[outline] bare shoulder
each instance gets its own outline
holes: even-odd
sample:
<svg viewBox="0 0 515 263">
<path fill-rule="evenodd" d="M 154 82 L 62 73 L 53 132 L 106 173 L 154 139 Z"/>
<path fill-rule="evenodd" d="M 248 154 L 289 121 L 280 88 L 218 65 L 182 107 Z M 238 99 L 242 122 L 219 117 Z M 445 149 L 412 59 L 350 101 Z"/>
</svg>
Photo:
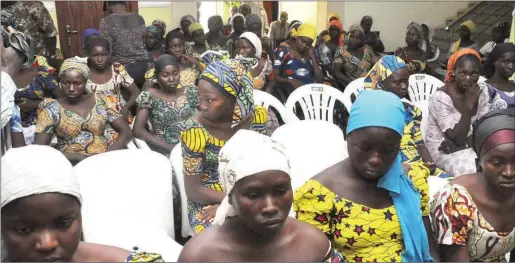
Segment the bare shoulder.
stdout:
<svg viewBox="0 0 515 263">
<path fill-rule="evenodd" d="M 346 159 L 333 165 L 327 168 L 313 177 L 311 178 L 319 182 L 324 185 L 330 185 L 334 177 L 335 179 L 335 175 L 339 175 L 343 174 L 345 162 L 348 160 Z"/>
<path fill-rule="evenodd" d="M 304 249 L 301 251 L 310 251 L 307 254 L 315 256 L 312 260 L 319 260 L 323 259 L 326 255 L 329 249 L 330 245 L 330 241 L 324 233 L 314 226 L 308 223 L 298 220 L 294 218 L 287 218 L 294 227 L 294 232 L 298 234 L 295 235 L 295 242 L 300 245 Z"/>
<path fill-rule="evenodd" d="M 82 242 L 80 242 L 74 257 L 74 262 L 125 262 L 129 256 L 131 252 L 127 250 L 117 247 L 98 244 Z"/>
<path fill-rule="evenodd" d="M 224 239 L 219 226 L 212 226 L 201 233 L 196 235 L 187 242 L 184 246 L 181 252 L 179 257 L 178 262 L 207 262 L 211 259 L 213 254 L 218 254 L 219 250 L 217 244 L 224 243 L 223 240 Z M 199 253 L 200 250 L 203 253 Z"/>
</svg>

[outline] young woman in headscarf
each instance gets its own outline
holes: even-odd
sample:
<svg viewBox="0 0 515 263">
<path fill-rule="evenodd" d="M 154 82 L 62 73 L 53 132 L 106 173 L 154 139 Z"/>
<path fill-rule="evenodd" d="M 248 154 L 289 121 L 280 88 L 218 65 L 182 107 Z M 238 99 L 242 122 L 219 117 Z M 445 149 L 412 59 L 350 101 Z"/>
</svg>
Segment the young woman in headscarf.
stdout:
<svg viewBox="0 0 515 263">
<path fill-rule="evenodd" d="M 2 194 L 1 198 L 2 248 L 2 262 L 46 262 L 51 261 L 74 262 L 164 262 L 159 254 L 132 251 L 105 245 L 81 242 L 81 232 L 82 228 L 81 207 L 83 201 L 80 192 L 79 182 L 72 166 L 64 155 L 50 146 L 30 145 L 25 147 L 9 150 L 1 159 L 1 175 Z M 31 160 L 28 166 L 26 160 Z"/>
<path fill-rule="evenodd" d="M 180 124 L 180 137 L 184 162 L 184 180 L 186 192 L 188 199 L 188 213 L 190 223 L 195 233 L 200 233 L 211 225 L 215 212 L 225 195 L 219 181 L 218 164 L 218 155 L 221 148 L 232 136 L 237 131 L 241 129 L 248 129 L 265 133 L 268 119 L 266 109 L 260 106 L 255 106 L 253 99 L 253 85 L 250 73 L 243 63 L 236 60 L 223 59 L 209 64 L 205 71 L 201 74 L 198 89 L 200 111 L 192 118 Z"/>
<path fill-rule="evenodd" d="M 426 64 L 427 63 L 426 52 L 423 48 L 425 41 L 423 38 L 424 34 L 422 27 L 418 24 L 414 22 L 412 22 L 408 25 L 406 33 L 405 40 L 407 47 L 399 47 L 395 52 L 395 56 L 399 57 L 405 61 L 410 74 L 413 74 L 425 72 Z"/>
<path fill-rule="evenodd" d="M 125 118 L 117 110 L 117 104 L 104 93 L 86 93 L 87 81 L 90 77 L 90 71 L 87 65 L 72 58 L 64 61 L 61 67 L 59 76 L 60 80 L 59 86 L 65 95 L 58 99 L 46 98 L 40 103 L 37 114 L 36 125 L 35 144 L 49 145 L 54 134 L 57 138 L 57 147 L 74 165 L 88 157 L 96 154 L 125 148 L 128 143 L 132 138 L 132 133 Z M 108 123 L 117 133 L 110 142 L 106 135 L 106 129 Z"/>
<path fill-rule="evenodd" d="M 160 19 L 157 19 L 152 22 L 152 26 L 154 26 L 159 30 L 160 40 L 161 40 L 160 45 L 160 49 L 162 54 L 166 52 L 164 40 L 166 32 L 166 24 L 164 21 Z"/>
<path fill-rule="evenodd" d="M 162 53 L 161 49 L 162 39 L 161 32 L 157 27 L 152 25 L 153 26 L 147 26 L 146 29 L 144 37 L 144 43 L 150 58 L 153 60 L 157 59 Z"/>
<path fill-rule="evenodd" d="M 274 72 L 277 84 L 276 90 L 278 91 L 279 99 L 285 102 L 291 92 L 302 85 L 314 83 L 322 83 L 325 78 L 317 63 L 313 46 L 316 36 L 316 28 L 310 24 L 302 24 L 296 32 L 294 45 L 289 45 L 288 42 L 284 42 L 276 49 L 274 57 Z"/>
<path fill-rule="evenodd" d="M 205 52 L 210 50 L 217 51 L 221 50 L 220 46 L 216 43 L 208 44 L 202 25 L 199 23 L 194 23 L 189 26 L 189 31 L 193 40 L 193 44 L 190 45 L 191 49 L 190 49 L 192 53 L 191 54 L 194 58 L 199 59 L 201 55 Z"/>
<path fill-rule="evenodd" d="M 87 28 L 83 33 L 83 47 L 82 45 L 83 51 L 83 56 L 86 57 L 88 56 L 87 45 L 89 39 L 92 38 L 96 37 L 100 37 L 100 33 L 97 29 L 93 28 Z"/>
<path fill-rule="evenodd" d="M 475 120 L 480 118 L 489 111 L 490 105 L 488 95 L 488 89 L 483 82 L 478 83 L 480 72 L 480 56 L 474 49 L 460 49 L 450 57 L 447 68 L 446 84 L 432 95 L 429 100 L 429 116 L 425 140 L 426 145 L 437 167 L 455 176 L 476 172 L 475 160 L 477 156 L 471 147 L 470 136 L 472 132 L 471 125 Z"/>
<path fill-rule="evenodd" d="M 482 56 L 488 56 L 492 51 L 494 47 L 498 44 L 505 43 L 509 43 L 510 28 L 509 24 L 506 22 L 501 22 L 499 25 L 492 28 L 492 40 L 484 44 L 479 51 Z"/>
<path fill-rule="evenodd" d="M 477 51 L 479 50 L 479 45 L 472 40 L 471 39 L 471 35 L 475 33 L 476 33 L 476 27 L 474 23 L 470 20 L 466 20 L 468 21 L 463 22 L 457 30 L 459 34 L 459 39 L 451 45 L 450 54 L 452 54 L 463 48 L 468 48 L 473 49 Z"/>
<path fill-rule="evenodd" d="M 325 235 L 316 228 L 306 223 L 297 220 L 288 216 L 291 208 L 293 192 L 291 184 L 289 158 L 285 155 L 283 146 L 268 137 L 252 131 L 240 130 L 224 145 L 220 152 L 220 180 L 223 188 L 227 195 L 218 209 L 215 219 L 215 225 L 197 236 L 185 245 L 179 257 L 179 262 L 337 262 L 343 261 L 343 257 L 332 249 L 331 244 Z"/>
<path fill-rule="evenodd" d="M 487 58 L 483 66 L 483 72 L 488 79 L 486 82 L 489 90 L 491 109 L 504 109 L 508 108 L 515 109 L 515 83 L 510 79 L 513 75 L 515 71 L 515 45 L 512 43 L 502 43 L 495 46 L 494 48 Z"/>
<path fill-rule="evenodd" d="M 423 31 L 423 39 L 422 50 L 425 51 L 425 57 L 429 59 L 436 59 L 435 55 L 437 55 L 436 52 L 438 48 L 436 44 L 433 40 L 433 37 L 435 33 L 434 28 L 430 26 L 429 22 L 424 22 L 420 24 Z"/>
<path fill-rule="evenodd" d="M 497 111 L 492 111 L 475 123 L 473 131 L 473 148 L 477 155 L 478 172 L 457 178 L 443 188 L 439 190 L 431 204 L 431 213 L 433 230 L 440 246 L 440 250 L 443 262 L 506 262 L 506 253 L 515 253 L 515 211 L 512 207 L 515 207 L 515 112 L 511 109 Z"/>
<path fill-rule="evenodd" d="M 229 39 L 229 38 L 223 35 L 222 34 L 223 20 L 221 16 L 217 15 L 213 16 L 211 16 L 208 20 L 208 27 L 209 31 L 207 34 L 207 41 L 209 45 L 209 46 L 213 47 L 217 46 L 221 48 L 219 49 L 227 50 L 227 45 L 226 45 Z"/>
<path fill-rule="evenodd" d="M 421 130 L 422 112 L 417 106 L 406 102 L 402 102 L 405 109 L 405 126 L 400 145 L 401 149 L 400 153 L 402 158 L 402 162 L 410 164 L 415 163 L 426 166 L 430 171 L 432 175 L 444 178 L 452 178 L 453 176 L 437 168 L 431 156 L 424 143 Z M 400 58 L 392 55 L 388 55 L 383 57 L 379 60 L 368 74 L 364 80 L 366 89 L 382 90 L 394 93 L 401 99 L 406 98 L 409 85 L 409 72 L 406 63 Z"/>
<path fill-rule="evenodd" d="M 321 63 L 323 70 L 332 73 L 333 71 L 332 67 L 334 58 L 336 53 L 339 48 L 344 48 L 343 35 L 343 26 L 340 20 L 332 20 L 329 24 L 328 33 L 329 39 L 320 44 L 316 50 L 317 57 Z"/>
<path fill-rule="evenodd" d="M 347 128 L 347 144 L 348 158 L 328 168 L 308 181 L 295 192 L 293 206 L 298 219 L 314 225 L 327 235 L 335 248 L 350 262 L 430 262 L 438 259 L 429 220 L 429 196 L 427 179 L 430 171 L 426 167 L 416 163 L 410 165 L 402 163 L 402 158 L 399 150 L 405 126 L 405 108 L 398 96 L 390 92 L 374 90 L 363 90 L 353 104 Z"/>
<path fill-rule="evenodd" d="M 237 41 L 242 33 L 245 32 L 245 19 L 243 15 L 239 13 L 237 13 L 232 16 L 230 23 L 232 28 L 232 31 L 229 37 L 229 38 L 233 40 L 234 44 L 236 45 L 236 41 Z"/>
<path fill-rule="evenodd" d="M 358 25 L 352 25 L 349 30 L 349 36 L 347 44 L 347 48 L 341 47 L 337 48 L 333 63 L 333 75 L 338 81 L 343 83 L 344 87 L 355 79 L 365 76 L 375 63 L 377 61 L 372 48 L 365 43 L 365 37 L 363 29 Z"/>
<path fill-rule="evenodd" d="M 249 5 L 247 4 L 244 4 L 240 5 L 239 9 L 239 13 L 243 15 L 245 19 L 246 18 L 251 14 L 251 9 Z"/>
<path fill-rule="evenodd" d="M 196 22 L 196 20 L 193 16 L 189 15 L 186 15 L 182 17 L 180 21 L 180 27 L 184 35 L 185 41 L 187 44 L 194 42 L 193 38 L 191 34 L 191 31 L 189 31 L 189 26 Z"/>
<path fill-rule="evenodd" d="M 264 53 L 271 54 L 272 54 L 273 43 L 271 39 L 267 36 L 263 36 L 262 32 L 263 24 L 261 17 L 255 14 L 250 14 L 252 15 L 246 16 L 245 25 L 245 27 L 247 32 L 251 32 L 258 36 L 261 40 L 263 47 L 269 47 L 266 49 L 264 49 Z"/>
<path fill-rule="evenodd" d="M 295 42 L 295 40 L 298 28 L 303 24 L 303 23 L 297 20 L 294 20 L 290 22 L 289 29 L 289 33 L 285 42 L 289 44 L 289 45 L 293 45 Z"/>
</svg>

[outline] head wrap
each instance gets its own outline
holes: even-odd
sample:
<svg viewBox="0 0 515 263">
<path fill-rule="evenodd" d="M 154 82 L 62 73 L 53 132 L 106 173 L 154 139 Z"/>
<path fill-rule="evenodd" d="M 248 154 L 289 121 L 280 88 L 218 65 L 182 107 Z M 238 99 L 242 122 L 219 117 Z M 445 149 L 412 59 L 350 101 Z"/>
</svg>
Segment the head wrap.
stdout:
<svg viewBox="0 0 515 263">
<path fill-rule="evenodd" d="M 335 13 L 331 13 L 328 17 L 328 21 L 332 18 L 334 17 L 335 18 L 338 20 L 340 20 L 340 16 L 339 15 Z"/>
<path fill-rule="evenodd" d="M 81 74 L 86 80 L 89 79 L 90 72 L 89 68 L 86 63 L 83 62 L 83 61 L 76 58 L 71 58 L 64 60 L 62 64 L 60 69 L 59 76 L 60 78 L 65 72 L 70 71 L 75 71 Z"/>
<path fill-rule="evenodd" d="M 262 47 L 261 40 L 254 33 L 250 32 L 245 32 L 239 36 L 241 40 L 242 38 L 247 40 L 253 45 L 256 50 L 256 55 L 255 53 L 256 58 L 261 58 L 262 51 Z"/>
<path fill-rule="evenodd" d="M 317 36 L 317 32 L 316 27 L 310 24 L 306 23 L 300 26 L 297 31 L 297 37 L 307 37 L 315 41 Z"/>
<path fill-rule="evenodd" d="M 389 171 L 382 177 L 378 181 L 377 187 L 382 188 L 388 191 L 393 201 L 401 227 L 405 250 L 402 254 L 403 262 L 429 262 L 433 261 L 430 255 L 427 235 L 420 211 L 420 195 L 418 191 L 413 188 L 411 180 L 406 175 L 402 167 L 402 158 L 399 152 Z M 348 122 L 347 135 L 358 129 L 368 127 L 382 127 L 390 129 L 394 131 L 401 136 L 403 135 L 405 122 L 405 111 L 402 101 L 394 94 L 389 92 L 374 90 L 363 90 L 356 99 L 352 106 Z"/>
<path fill-rule="evenodd" d="M 242 129 L 235 133 L 231 139 L 227 141 L 220 151 L 219 156 L 219 178 L 223 188 L 227 195 L 219 206 L 214 220 L 214 224 L 222 225 L 227 217 L 237 216 L 234 207 L 228 201 L 232 190 L 239 180 L 257 173 L 274 170 L 282 171 L 290 175 L 290 169 L 289 160 L 285 153 L 285 150 L 283 146 L 268 136 L 260 134 L 254 131 L 246 130 Z M 245 148 L 240 146 L 245 144 Z"/>
<path fill-rule="evenodd" d="M 245 25 L 245 18 L 242 14 L 238 13 L 235 13 L 231 18 L 230 23 L 232 30 L 233 33 L 234 31 L 234 18 L 239 17 L 241 17 L 243 20 Z"/>
<path fill-rule="evenodd" d="M 449 83 L 451 81 L 452 73 L 453 75 L 455 65 L 459 58 L 463 56 L 468 54 L 472 54 L 476 56 L 480 61 L 482 59 L 481 58 L 478 52 L 473 49 L 469 48 L 465 48 L 459 50 L 451 55 L 448 61 L 447 70 L 445 79 L 445 83 Z"/>
<path fill-rule="evenodd" d="M 495 64 L 500 57 L 505 53 L 510 52 L 515 52 L 515 45 L 512 43 L 499 43 L 501 44 L 496 44 L 492 51 L 488 56 L 484 64 L 483 65 L 483 72 L 486 77 L 489 78 L 493 76 L 495 72 Z"/>
<path fill-rule="evenodd" d="M 173 56 L 168 54 L 163 54 L 156 59 L 154 63 L 155 67 L 155 73 L 154 75 L 156 79 L 160 73 L 165 67 L 170 65 L 179 66 L 179 62 L 176 57 Z"/>
<path fill-rule="evenodd" d="M 157 38 L 161 38 L 162 37 L 161 33 L 157 27 L 153 25 L 146 27 L 146 31 L 150 32 L 156 35 Z"/>
<path fill-rule="evenodd" d="M 262 21 L 260 17 L 258 15 L 254 14 L 251 14 L 246 17 L 246 19 L 245 24 L 247 29 L 248 29 L 250 25 L 257 24 L 259 24 L 262 28 Z"/>
<path fill-rule="evenodd" d="M 360 25 L 354 24 L 352 25 L 351 25 L 349 29 L 349 33 L 353 31 L 359 31 L 363 33 L 364 33 L 364 30 Z"/>
<path fill-rule="evenodd" d="M 344 39 L 343 26 L 341 21 L 339 20 L 334 20 L 330 22 L 329 23 L 328 29 L 329 28 L 332 26 L 335 26 L 339 28 L 340 31 L 339 44 L 340 47 L 343 47 L 344 43 Z"/>
<path fill-rule="evenodd" d="M 365 88 L 372 89 L 382 89 L 382 82 L 391 75 L 398 70 L 402 68 L 406 68 L 405 62 L 399 57 L 392 55 L 386 55 L 381 58 L 373 67 L 369 72 L 365 78 L 364 81 Z"/>
<path fill-rule="evenodd" d="M 196 20 L 193 16 L 189 15 L 186 15 L 180 18 L 182 19 L 180 20 L 181 22 L 185 20 L 192 22 L 190 23 L 195 23 L 196 21 Z"/>
<path fill-rule="evenodd" d="M 166 24 L 163 20 L 159 19 L 157 19 L 152 22 L 152 25 L 161 27 L 163 30 L 162 34 L 161 35 L 162 38 L 166 32 Z"/>
<path fill-rule="evenodd" d="M 92 28 L 87 28 L 89 29 L 85 29 L 85 31 L 83 33 L 83 48 L 86 48 L 87 44 L 88 37 L 92 35 L 99 36 L 100 36 L 100 32 L 96 29 Z"/>
<path fill-rule="evenodd" d="M 428 32 L 428 37 L 429 43 L 426 43 L 425 40 L 423 41 L 422 50 L 426 51 L 428 46 L 430 45 L 433 40 L 433 37 L 435 33 L 434 28 L 430 26 L 431 25 L 427 22 L 423 22 L 422 24 L 421 22 L 421 26 L 425 25 L 428 29 L 429 33 Z"/>
<path fill-rule="evenodd" d="M 296 37 L 297 35 L 297 31 L 298 29 L 302 24 L 303 23 L 297 20 L 295 20 L 291 22 L 289 28 L 290 37 Z"/>
<path fill-rule="evenodd" d="M 1 206 L 2 208 L 11 202 L 18 199 L 32 195 L 48 193 L 58 193 L 67 194 L 76 197 L 79 202 L 82 203 L 78 179 L 71 164 L 65 156 L 59 151 L 49 146 L 37 145 L 30 145 L 20 148 L 13 148 L 6 152 L 1 159 L 1 170 L 2 174 L 1 179 Z M 27 165 L 26 160 L 31 160 L 31 165 Z"/>
<path fill-rule="evenodd" d="M 419 40 L 418 47 L 422 49 L 424 42 L 423 38 L 424 34 L 421 25 L 418 24 L 414 22 L 412 22 L 407 26 L 407 30 L 414 28 L 417 32 L 419 35 Z"/>
<path fill-rule="evenodd" d="M 243 13 L 242 10 L 243 8 L 247 8 L 249 10 L 249 14 L 251 14 L 252 10 L 251 7 L 247 4 L 244 4 L 240 5 L 239 9 L 239 13 Z"/>
<path fill-rule="evenodd" d="M 249 69 L 241 61 L 228 59 L 223 59 L 210 63 L 200 77 L 201 78 L 211 83 L 223 93 L 230 96 L 234 97 L 236 101 L 232 122 L 232 128 L 252 114 L 254 109 L 253 90 L 253 84 Z"/>
<path fill-rule="evenodd" d="M 460 24 L 460 28 L 463 26 L 467 27 L 472 35 L 474 33 L 476 32 L 476 28 L 474 23 L 470 20 L 468 20 Z M 457 52 L 461 44 L 461 38 L 455 42 L 451 48 L 451 53 Z"/>
<path fill-rule="evenodd" d="M 501 31 L 501 32 L 505 38 L 509 38 L 510 34 L 511 25 L 507 22 L 500 22 L 498 26 L 497 26 Z"/>
<path fill-rule="evenodd" d="M 512 109 L 506 109 L 502 110 L 496 110 L 488 113 L 474 123 L 473 134 L 473 146 L 475 151 L 478 156 L 481 156 L 489 150 L 498 145 L 515 142 L 515 111 Z"/>
<path fill-rule="evenodd" d="M 194 32 L 195 31 L 199 30 L 203 30 L 203 28 L 201 24 L 199 23 L 193 23 L 189 26 L 188 30 L 190 34 Z"/>
</svg>

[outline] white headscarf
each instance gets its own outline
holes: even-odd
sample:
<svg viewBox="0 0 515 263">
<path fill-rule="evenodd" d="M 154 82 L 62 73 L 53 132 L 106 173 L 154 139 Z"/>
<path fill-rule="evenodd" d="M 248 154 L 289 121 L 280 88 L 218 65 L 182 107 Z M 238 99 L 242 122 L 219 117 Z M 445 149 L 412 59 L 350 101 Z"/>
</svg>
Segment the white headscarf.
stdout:
<svg viewBox="0 0 515 263">
<path fill-rule="evenodd" d="M 429 30 L 428 38 L 430 43 L 426 43 L 424 39 L 422 46 L 422 50 L 426 51 L 426 48 L 430 45 L 433 40 L 433 37 L 435 33 L 434 28 L 432 28 L 428 22 L 424 22 L 420 24 L 422 25 L 420 26 L 425 25 Z"/>
<path fill-rule="evenodd" d="M 253 131 L 245 130 L 239 130 L 223 147 L 220 151 L 219 158 L 219 175 L 220 181 L 224 190 L 227 194 L 218 208 L 214 220 L 214 224 L 222 225 L 227 217 L 231 217 L 236 215 L 234 208 L 228 201 L 230 193 L 237 182 L 241 179 L 254 174 L 265 171 L 276 170 L 290 174 L 290 169 L 289 160 L 285 153 L 284 147 L 280 144 L 269 137 Z"/>
<path fill-rule="evenodd" d="M 49 146 L 37 145 L 30 145 L 20 148 L 13 148 L 6 152 L 1 159 L 1 208 L 13 201 L 24 197 L 36 194 L 53 193 L 59 193 L 73 195 L 82 205 L 82 200 L 77 176 L 75 174 L 73 167 L 66 157 L 59 151 Z"/>
<path fill-rule="evenodd" d="M 256 51 L 256 55 L 255 53 L 256 58 L 261 58 L 262 54 L 262 46 L 261 41 L 257 35 L 251 32 L 244 32 L 244 33 L 240 35 L 240 39 L 242 38 L 246 39 L 251 42 L 251 44 L 255 47 Z"/>
<path fill-rule="evenodd" d="M 243 20 L 245 25 L 245 18 L 242 14 L 238 13 L 235 13 L 230 19 L 231 30 L 232 28 L 231 32 L 234 32 L 234 27 L 233 22 L 235 17 L 241 17 Z"/>
</svg>

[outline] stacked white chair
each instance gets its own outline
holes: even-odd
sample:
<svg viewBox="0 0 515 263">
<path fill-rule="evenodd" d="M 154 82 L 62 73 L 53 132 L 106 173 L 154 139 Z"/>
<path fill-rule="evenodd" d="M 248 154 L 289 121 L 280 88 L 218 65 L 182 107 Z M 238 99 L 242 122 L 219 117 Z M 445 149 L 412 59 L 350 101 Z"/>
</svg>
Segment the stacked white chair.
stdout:
<svg viewBox="0 0 515 263">
<path fill-rule="evenodd" d="M 444 86 L 444 83 L 438 79 L 432 76 L 424 74 L 414 74 L 409 77 L 409 86 L 408 91 L 410 99 L 413 103 L 419 102 L 420 101 L 429 100 L 429 97 L 436 92 L 438 88 Z"/>
<path fill-rule="evenodd" d="M 304 116 L 306 120 L 323 120 L 333 124 L 334 106 L 337 99 L 342 103 L 344 103 L 344 96 L 342 92 L 330 86 L 323 84 L 308 84 L 298 88 L 290 94 L 285 104 L 286 108 L 292 112 L 295 112 L 295 107 L 296 103 L 299 103 L 303 112 Z"/>
<path fill-rule="evenodd" d="M 182 247 L 174 241 L 174 229 L 172 179 L 172 168 L 168 159 L 161 154 L 151 151 L 119 150 L 100 154 L 90 157 L 76 165 L 74 169 L 79 179 L 83 199 L 82 212 L 84 241 L 88 242 L 115 246 L 130 250 L 136 246 L 141 251 L 160 253 L 167 262 L 176 261 Z"/>
<path fill-rule="evenodd" d="M 264 107 L 268 109 L 270 107 L 276 109 L 279 113 L 284 123 L 287 123 L 293 121 L 297 121 L 299 120 L 296 115 L 292 112 L 286 109 L 284 105 L 276 98 L 272 95 L 266 92 L 258 90 L 254 90 L 254 101 L 255 105 L 263 106 Z"/>
<path fill-rule="evenodd" d="M 174 173 L 176 177 L 178 184 L 180 194 L 181 198 L 181 214 L 182 218 L 181 219 L 182 223 L 181 228 L 181 233 L 182 237 L 186 237 L 193 236 L 194 232 L 189 223 L 187 204 L 187 198 L 185 190 L 184 182 L 183 165 L 182 151 L 181 146 L 181 142 L 174 147 L 171 153 L 170 157 L 170 161 L 172 165 Z"/>
<path fill-rule="evenodd" d="M 349 113 L 353 103 L 352 98 L 352 96 L 357 97 L 360 91 L 361 92 L 364 88 L 364 77 L 353 80 L 351 83 L 348 84 L 343 93 L 344 100 L 343 104 Z"/>
</svg>

